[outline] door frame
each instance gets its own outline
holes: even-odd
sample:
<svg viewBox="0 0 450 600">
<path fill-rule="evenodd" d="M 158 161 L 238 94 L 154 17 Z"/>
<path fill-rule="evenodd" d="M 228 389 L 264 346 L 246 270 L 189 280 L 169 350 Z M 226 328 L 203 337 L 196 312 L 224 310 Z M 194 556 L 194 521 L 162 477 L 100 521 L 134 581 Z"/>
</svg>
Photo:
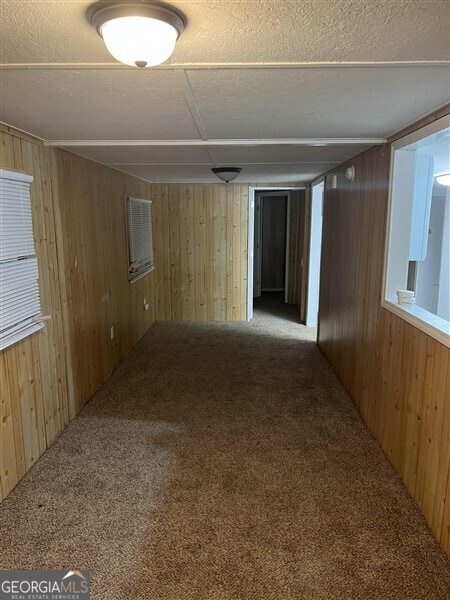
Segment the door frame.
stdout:
<svg viewBox="0 0 450 600">
<path fill-rule="evenodd" d="M 255 192 L 268 192 L 264 195 L 280 195 L 280 192 L 286 192 L 288 200 L 288 210 L 287 227 L 289 230 L 289 210 L 290 206 L 289 197 L 291 191 L 300 190 L 307 190 L 310 186 L 305 184 L 290 186 L 271 186 L 265 187 L 264 185 L 256 186 L 249 186 L 248 216 L 247 255 L 247 322 L 253 318 L 253 287 L 254 265 L 254 234 L 255 212 Z M 286 269 L 288 266 L 288 253 L 286 257 Z M 287 244 L 290 242 L 287 237 Z M 286 278 L 286 285 L 288 283 Z"/>
<path fill-rule="evenodd" d="M 309 241 L 309 261 L 306 310 L 306 325 L 312 327 L 317 327 L 318 321 L 318 307 L 319 301 L 320 279 L 321 252 L 323 221 L 323 207 L 325 187 L 325 178 L 321 177 L 311 184 L 310 232 Z M 322 192 L 319 198 L 315 192 L 320 185 Z M 318 255 L 313 251 L 318 244 L 320 249 Z M 315 260 L 311 260 L 314 254 Z"/>
</svg>

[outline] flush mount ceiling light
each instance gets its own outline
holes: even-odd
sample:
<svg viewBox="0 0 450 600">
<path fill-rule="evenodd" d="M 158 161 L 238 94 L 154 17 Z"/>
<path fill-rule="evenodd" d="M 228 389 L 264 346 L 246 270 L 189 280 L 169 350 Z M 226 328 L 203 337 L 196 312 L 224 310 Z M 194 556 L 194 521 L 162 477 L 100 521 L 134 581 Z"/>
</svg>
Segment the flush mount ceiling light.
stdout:
<svg viewBox="0 0 450 600">
<path fill-rule="evenodd" d="M 446 173 L 443 173 L 439 175 L 436 176 L 436 181 L 440 184 L 444 186 L 450 186 L 450 172 Z"/>
<path fill-rule="evenodd" d="M 150 2 L 145 0 L 141 2 L 97 2 L 88 9 L 87 18 L 103 39 L 106 47 L 112 56 L 122 63 L 142 68 L 161 64 L 171 56 L 178 38 L 184 29 L 186 22 L 184 15 L 176 9 L 160 2 Z"/>
<path fill-rule="evenodd" d="M 212 171 L 218 178 L 227 183 L 234 180 L 238 176 L 242 169 L 237 167 L 219 167 L 217 168 L 211 168 Z"/>
</svg>

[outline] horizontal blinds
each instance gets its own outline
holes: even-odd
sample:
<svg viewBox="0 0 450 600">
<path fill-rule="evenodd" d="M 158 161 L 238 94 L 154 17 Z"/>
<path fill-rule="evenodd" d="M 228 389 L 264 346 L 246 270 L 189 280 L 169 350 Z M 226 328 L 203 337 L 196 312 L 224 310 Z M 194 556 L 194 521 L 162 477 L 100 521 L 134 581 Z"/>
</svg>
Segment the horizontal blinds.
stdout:
<svg viewBox="0 0 450 600">
<path fill-rule="evenodd" d="M 154 267 L 152 229 L 152 201 L 129 197 L 127 201 L 128 231 L 129 255 L 129 268 L 130 278 L 134 279 L 138 276 L 151 271 Z"/>
<path fill-rule="evenodd" d="M 0 229 L 0 259 L 1 261 L 34 255 L 34 246 L 29 184 L 0 179 L 1 210 Z"/>
<path fill-rule="evenodd" d="M 30 189 L 31 177 L 21 174 L 0 169 L 0 350 L 10 345 L 43 327 L 42 323 L 34 322 L 41 314 L 38 279 L 38 268 L 34 245 L 31 208 Z"/>
<path fill-rule="evenodd" d="M 40 314 L 40 307 L 38 281 L 37 260 L 35 257 L 19 260 L 9 261 L 5 263 L 0 263 L 0 277 L 1 299 L 2 303 L 0 317 L 0 336 L 16 323 L 29 317 Z"/>
</svg>

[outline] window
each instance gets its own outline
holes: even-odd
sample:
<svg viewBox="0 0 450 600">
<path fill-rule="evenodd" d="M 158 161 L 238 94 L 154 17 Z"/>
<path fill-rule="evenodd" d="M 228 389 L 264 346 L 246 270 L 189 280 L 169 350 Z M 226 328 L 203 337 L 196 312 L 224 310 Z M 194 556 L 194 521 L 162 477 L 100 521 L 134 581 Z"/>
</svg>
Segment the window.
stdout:
<svg viewBox="0 0 450 600">
<path fill-rule="evenodd" d="M 450 123 L 450 117 L 445 117 L 392 144 L 391 187 L 383 306 L 402 317 L 444 344 L 450 347 Z M 405 300 L 405 291 L 409 291 L 410 300 Z"/>
<path fill-rule="evenodd" d="M 40 319 L 41 315 L 38 281 L 38 268 L 34 245 L 30 193 L 30 185 L 33 180 L 31 176 L 21 173 L 0 169 L 0 351 L 38 330 L 44 326 Z"/>
<path fill-rule="evenodd" d="M 134 282 L 150 272 L 154 269 L 153 250 L 152 227 L 152 202 L 149 200 L 127 197 L 127 204 L 128 249 L 129 265 L 129 281 Z"/>
</svg>

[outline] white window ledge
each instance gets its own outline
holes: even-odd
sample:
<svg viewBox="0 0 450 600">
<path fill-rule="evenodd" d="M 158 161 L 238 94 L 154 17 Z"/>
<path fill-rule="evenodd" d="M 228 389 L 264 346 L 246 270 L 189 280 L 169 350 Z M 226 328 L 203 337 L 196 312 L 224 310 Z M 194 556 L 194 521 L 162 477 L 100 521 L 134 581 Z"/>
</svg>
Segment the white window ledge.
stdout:
<svg viewBox="0 0 450 600">
<path fill-rule="evenodd" d="M 450 348 L 450 326 L 449 322 L 434 314 L 416 305 L 399 305 L 397 302 L 385 299 L 381 301 L 381 306 L 409 323 L 444 345 Z"/>
</svg>

